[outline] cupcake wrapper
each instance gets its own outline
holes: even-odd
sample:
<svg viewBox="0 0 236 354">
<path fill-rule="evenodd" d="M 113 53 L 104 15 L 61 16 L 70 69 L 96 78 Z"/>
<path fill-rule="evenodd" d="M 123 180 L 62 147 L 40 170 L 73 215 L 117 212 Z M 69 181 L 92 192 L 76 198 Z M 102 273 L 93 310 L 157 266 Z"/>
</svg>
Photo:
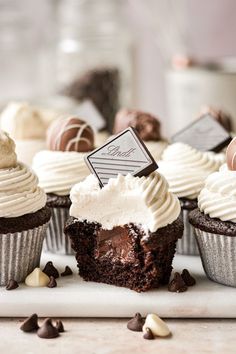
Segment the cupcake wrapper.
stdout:
<svg viewBox="0 0 236 354">
<path fill-rule="evenodd" d="M 230 236 L 221 235 L 205 232 L 196 228 L 195 233 L 198 244 L 203 267 L 207 276 L 212 280 L 218 283 L 229 286 L 236 287 L 236 237 Z"/>
<path fill-rule="evenodd" d="M 74 251 L 72 250 L 70 241 L 68 237 L 64 234 L 64 229 L 67 218 L 68 220 L 69 214 L 69 208 L 51 208 L 52 215 L 51 219 L 49 223 L 49 228 L 47 229 L 46 236 L 44 244 L 44 250 L 50 252 L 59 254 L 74 255 Z"/>
<path fill-rule="evenodd" d="M 190 211 L 191 210 L 181 209 L 181 215 L 184 225 L 184 230 L 182 238 L 178 240 L 177 247 L 177 252 L 178 254 L 187 255 L 199 255 L 199 252 L 197 244 L 195 237 L 195 232 L 193 227 L 189 222 L 188 216 Z"/>
<path fill-rule="evenodd" d="M 33 229 L 20 232 L 4 234 L 0 234 L 0 285 L 6 285 L 8 280 L 13 279 L 19 282 L 24 281 L 27 275 L 34 270 L 34 268 L 39 266 L 42 249 L 43 242 L 45 235 L 46 230 L 48 223 Z"/>
</svg>

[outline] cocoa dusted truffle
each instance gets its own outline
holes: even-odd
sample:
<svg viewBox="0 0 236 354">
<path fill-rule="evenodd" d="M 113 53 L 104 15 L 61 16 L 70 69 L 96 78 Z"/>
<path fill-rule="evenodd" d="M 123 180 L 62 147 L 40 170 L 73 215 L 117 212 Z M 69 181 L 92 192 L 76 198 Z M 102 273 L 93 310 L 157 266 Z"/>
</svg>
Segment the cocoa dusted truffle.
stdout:
<svg viewBox="0 0 236 354">
<path fill-rule="evenodd" d="M 140 111 L 134 110 L 122 109 L 116 114 L 113 133 L 117 134 L 129 127 L 133 127 L 137 130 L 142 140 L 147 141 L 156 141 L 161 140 L 160 123 L 158 119 L 152 115 L 148 113 Z"/>
<path fill-rule="evenodd" d="M 75 117 L 69 117 L 67 118 L 61 118 L 54 121 L 50 126 L 47 133 L 47 145 L 50 150 L 55 151 L 65 151 L 86 152 L 90 151 L 94 149 L 94 134 L 93 130 L 89 124 L 79 118 Z"/>
</svg>

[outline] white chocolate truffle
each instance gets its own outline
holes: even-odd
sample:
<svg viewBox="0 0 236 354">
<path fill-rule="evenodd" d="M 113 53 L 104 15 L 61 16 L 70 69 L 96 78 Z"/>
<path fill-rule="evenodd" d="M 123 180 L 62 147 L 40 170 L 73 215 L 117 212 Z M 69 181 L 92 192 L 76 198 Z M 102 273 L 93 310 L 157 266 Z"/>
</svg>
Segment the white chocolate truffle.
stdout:
<svg viewBox="0 0 236 354">
<path fill-rule="evenodd" d="M 36 268 L 26 277 L 25 282 L 25 284 L 30 287 L 43 287 L 47 286 L 50 280 L 48 276 L 44 273 L 42 271 L 40 268 Z"/>
<path fill-rule="evenodd" d="M 147 328 L 149 328 L 152 332 L 154 336 L 165 337 L 169 335 L 170 333 L 170 331 L 168 327 L 164 321 L 155 314 L 148 314 L 145 321 L 143 328 L 143 332 L 145 333 Z"/>
<path fill-rule="evenodd" d="M 15 151 L 15 144 L 13 140 L 11 139 L 7 133 L 0 130 L 0 169 L 3 169 L 15 167 L 17 163 L 17 157 Z"/>
<path fill-rule="evenodd" d="M 46 131 L 46 124 L 43 119 L 42 114 L 39 110 L 32 106 L 27 103 L 13 102 L 14 103 L 9 103 L 2 113 L 0 122 L 1 128 L 7 132 L 15 139 L 23 140 L 30 139 L 45 139 Z"/>
</svg>

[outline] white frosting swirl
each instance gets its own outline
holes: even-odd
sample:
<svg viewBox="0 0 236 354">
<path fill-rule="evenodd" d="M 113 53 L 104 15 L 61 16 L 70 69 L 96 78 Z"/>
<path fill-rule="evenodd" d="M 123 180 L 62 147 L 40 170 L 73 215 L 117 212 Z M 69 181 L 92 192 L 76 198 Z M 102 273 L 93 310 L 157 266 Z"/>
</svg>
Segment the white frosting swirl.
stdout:
<svg viewBox="0 0 236 354">
<path fill-rule="evenodd" d="M 104 229 L 111 229 L 116 226 L 121 226 L 131 222 L 141 224 L 152 232 L 154 232 L 158 229 L 166 226 L 176 220 L 180 213 L 180 204 L 176 196 L 168 190 L 168 184 L 165 178 L 156 171 L 147 177 L 134 177 L 130 174 L 125 176 L 119 175 L 117 178 L 109 180 L 108 184 L 101 189 L 95 176 L 91 175 L 82 182 L 77 184 L 72 188 L 70 196 L 72 203 L 70 210 L 70 215 L 80 220 L 86 219 L 91 222 L 95 221 L 100 223 Z"/>
<path fill-rule="evenodd" d="M 171 191 L 176 194 L 179 198 L 183 197 L 191 199 L 196 199 L 204 185 L 206 177 L 211 173 L 218 170 L 219 168 L 225 160 L 225 153 L 216 154 L 212 152 L 202 152 L 195 149 L 188 145 L 179 142 L 171 145 L 166 148 L 163 154 L 162 159 L 158 164 L 159 166 L 159 170 L 167 179 L 169 183 Z"/>
<path fill-rule="evenodd" d="M 8 169 L 0 169 L 0 217 L 8 218 L 21 216 L 29 213 L 33 213 L 39 210 L 45 206 L 46 202 L 46 196 L 42 189 L 38 185 L 38 180 L 35 174 L 23 164 L 19 163 L 16 166 Z"/>
<path fill-rule="evenodd" d="M 236 223 L 236 171 L 228 170 L 226 163 L 220 169 L 220 171 L 214 173 L 208 176 L 206 180 L 205 186 L 202 190 L 198 198 L 198 204 L 200 211 L 201 211 L 213 218 L 217 218 L 223 221 L 231 221 Z"/>
<path fill-rule="evenodd" d="M 85 153 L 71 152 L 51 151 L 45 150 L 36 154 L 33 161 L 33 168 L 38 176 L 39 180 L 39 185 L 43 188 L 46 193 L 52 193 L 63 196 L 65 195 L 69 195 L 72 186 L 76 183 L 82 181 L 85 177 L 89 175 L 89 170 L 84 161 Z"/>
</svg>

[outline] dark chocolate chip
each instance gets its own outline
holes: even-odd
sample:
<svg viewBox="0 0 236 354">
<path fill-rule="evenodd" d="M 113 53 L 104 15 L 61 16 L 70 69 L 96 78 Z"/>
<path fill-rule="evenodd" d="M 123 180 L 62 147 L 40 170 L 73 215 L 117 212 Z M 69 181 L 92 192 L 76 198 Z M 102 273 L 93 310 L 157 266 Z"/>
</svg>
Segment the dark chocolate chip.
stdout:
<svg viewBox="0 0 236 354">
<path fill-rule="evenodd" d="M 50 318 L 46 318 L 41 327 L 38 329 L 37 334 L 40 338 L 49 339 L 55 338 L 59 336 L 59 332 L 57 328 L 52 325 L 52 320 Z"/>
<path fill-rule="evenodd" d="M 181 276 L 177 271 L 174 275 L 174 277 L 171 281 L 168 286 L 168 290 L 171 292 L 175 292 L 180 293 L 178 292 L 183 292 L 187 291 L 187 287 Z"/>
<path fill-rule="evenodd" d="M 73 273 L 70 267 L 68 266 L 66 266 L 65 269 L 65 271 L 61 273 L 61 276 L 68 276 L 73 274 Z"/>
<path fill-rule="evenodd" d="M 33 314 L 24 321 L 21 326 L 20 329 L 25 332 L 30 332 L 38 330 L 39 326 L 38 325 L 38 316 L 37 314 Z"/>
<path fill-rule="evenodd" d="M 136 313 L 134 317 L 132 319 L 131 318 L 127 324 L 127 328 L 132 331 L 136 331 L 141 332 L 144 324 L 144 320 L 143 320 L 141 315 L 140 313 Z"/>
<path fill-rule="evenodd" d="M 103 145 L 86 156 L 85 161 L 93 174 L 98 178 L 100 186 L 102 187 L 107 184 L 110 177 L 114 178 L 120 173 L 123 175 L 131 174 L 138 177 L 147 176 L 158 168 L 157 164 L 145 145 L 134 128 L 130 127 L 119 134 L 115 136 Z"/>
<path fill-rule="evenodd" d="M 48 288 L 52 288 L 57 287 L 57 283 L 54 277 L 52 276 L 50 276 L 50 280 L 47 286 Z"/>
<path fill-rule="evenodd" d="M 55 279 L 59 277 L 59 273 L 57 269 L 54 267 L 53 262 L 49 261 L 45 266 L 43 270 L 44 273 L 49 277 L 51 276 L 55 278 Z"/>
<path fill-rule="evenodd" d="M 143 336 L 144 339 L 150 340 L 154 339 L 154 336 L 150 328 L 146 328 L 145 331 L 144 335 Z"/>
<path fill-rule="evenodd" d="M 187 286 L 192 286 L 196 284 L 196 281 L 191 275 L 187 269 L 184 269 L 182 272 L 181 276 L 184 282 Z"/>
<path fill-rule="evenodd" d="M 61 320 L 57 320 L 56 323 L 55 327 L 57 328 L 58 332 L 65 332 L 64 327 L 64 326 Z"/>
<path fill-rule="evenodd" d="M 7 284 L 6 286 L 6 290 L 11 290 L 15 289 L 19 287 L 19 284 L 14 279 L 10 279 Z"/>
</svg>

